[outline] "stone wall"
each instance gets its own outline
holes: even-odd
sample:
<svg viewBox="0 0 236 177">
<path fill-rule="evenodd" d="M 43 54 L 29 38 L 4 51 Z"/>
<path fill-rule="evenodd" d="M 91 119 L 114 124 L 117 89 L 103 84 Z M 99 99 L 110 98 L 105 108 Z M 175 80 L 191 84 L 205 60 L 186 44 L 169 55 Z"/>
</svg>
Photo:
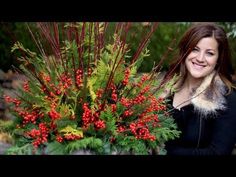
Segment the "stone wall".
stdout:
<svg viewBox="0 0 236 177">
<path fill-rule="evenodd" d="M 4 100 L 3 95 L 7 95 L 13 97 L 13 98 L 16 97 L 16 90 L 23 82 L 26 78 L 22 75 L 15 73 L 10 70 L 9 71 L 5 73 L 1 70 L 0 71 L 0 119 L 5 120 L 10 120 L 14 119 L 13 115 L 11 113 L 10 115 L 9 106 Z"/>
<path fill-rule="evenodd" d="M 13 72 L 10 69 L 9 71 L 5 73 L 1 70 L 0 71 L 0 121 L 4 121 L 13 120 L 14 118 L 14 116 L 10 113 L 9 106 L 5 101 L 3 97 L 3 95 L 7 95 L 12 97 L 12 98 L 16 97 L 16 91 L 19 86 L 22 85 L 23 81 L 26 79 L 23 75 L 17 74 Z M 2 133 L 0 129 L 0 154 L 4 154 L 7 149 L 12 146 L 13 141 L 11 135 L 7 133 L 3 132 Z"/>
</svg>

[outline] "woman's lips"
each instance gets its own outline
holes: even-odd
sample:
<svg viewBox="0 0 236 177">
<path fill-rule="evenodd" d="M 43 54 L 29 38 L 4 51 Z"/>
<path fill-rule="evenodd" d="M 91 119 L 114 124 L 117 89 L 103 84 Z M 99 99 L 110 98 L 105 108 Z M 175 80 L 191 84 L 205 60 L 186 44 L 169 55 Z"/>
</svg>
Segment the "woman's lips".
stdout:
<svg viewBox="0 0 236 177">
<path fill-rule="evenodd" d="M 193 67 L 198 70 L 200 70 L 204 68 L 205 66 L 206 65 L 197 64 L 199 63 L 192 62 Z"/>
</svg>

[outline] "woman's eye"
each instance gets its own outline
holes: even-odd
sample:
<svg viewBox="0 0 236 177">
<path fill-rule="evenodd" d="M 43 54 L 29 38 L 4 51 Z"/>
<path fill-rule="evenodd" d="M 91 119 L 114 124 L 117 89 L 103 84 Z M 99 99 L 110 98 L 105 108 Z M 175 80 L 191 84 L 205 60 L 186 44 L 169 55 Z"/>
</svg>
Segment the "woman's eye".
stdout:
<svg viewBox="0 0 236 177">
<path fill-rule="evenodd" d="M 212 56 L 215 54 L 211 52 L 207 52 L 207 55 Z"/>
<path fill-rule="evenodd" d="M 198 51 L 198 49 L 197 48 L 193 48 L 192 52 L 193 51 Z"/>
</svg>

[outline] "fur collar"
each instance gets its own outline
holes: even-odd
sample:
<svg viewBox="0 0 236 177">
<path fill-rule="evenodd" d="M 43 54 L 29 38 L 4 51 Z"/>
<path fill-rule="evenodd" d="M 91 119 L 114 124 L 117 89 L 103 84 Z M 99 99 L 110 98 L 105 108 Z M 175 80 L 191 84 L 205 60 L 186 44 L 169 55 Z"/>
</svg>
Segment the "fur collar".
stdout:
<svg viewBox="0 0 236 177">
<path fill-rule="evenodd" d="M 195 111 L 196 111 L 205 117 L 206 116 L 209 114 L 216 114 L 217 112 L 217 110 L 224 110 L 226 109 L 225 104 L 226 104 L 226 100 L 224 96 L 226 93 L 226 87 L 222 80 L 221 79 L 217 73 L 213 72 L 211 74 L 204 78 L 204 79 L 201 84 L 196 90 L 193 94 L 192 97 L 191 102 L 194 106 Z M 213 83 L 216 89 L 217 90 L 212 90 L 210 86 L 211 82 L 214 77 L 215 76 Z"/>
<path fill-rule="evenodd" d="M 210 114 L 216 114 L 218 109 L 219 110 L 225 110 L 226 108 L 225 103 L 226 105 L 226 100 L 224 96 L 226 92 L 226 87 L 222 80 L 221 79 L 218 74 L 214 71 L 203 79 L 203 80 L 199 87 L 192 93 L 192 97 L 191 102 L 192 103 L 194 107 L 194 111 L 200 114 L 201 116 L 206 117 Z M 215 91 L 211 89 L 210 85 L 212 80 L 215 76 L 214 82 L 215 88 L 217 88 Z M 171 90 L 166 90 L 164 94 L 165 95 L 164 97 L 170 96 L 172 88 Z"/>
</svg>

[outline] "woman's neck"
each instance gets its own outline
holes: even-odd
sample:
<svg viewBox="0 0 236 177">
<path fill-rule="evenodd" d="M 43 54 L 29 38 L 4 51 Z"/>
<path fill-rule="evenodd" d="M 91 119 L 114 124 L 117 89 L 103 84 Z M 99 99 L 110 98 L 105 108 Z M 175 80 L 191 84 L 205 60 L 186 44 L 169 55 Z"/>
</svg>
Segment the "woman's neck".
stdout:
<svg viewBox="0 0 236 177">
<path fill-rule="evenodd" d="M 203 79 L 198 79 L 188 76 L 185 80 L 181 88 L 174 94 L 173 103 L 172 102 L 174 108 L 179 109 L 184 106 L 190 104 L 190 102 L 192 98 L 192 96 L 196 90 L 200 85 L 201 84 Z"/>
<path fill-rule="evenodd" d="M 193 77 L 188 75 L 183 85 L 183 89 L 184 88 L 190 92 L 191 92 L 200 86 L 201 82 L 202 82 L 203 78 L 193 78 Z"/>
</svg>

